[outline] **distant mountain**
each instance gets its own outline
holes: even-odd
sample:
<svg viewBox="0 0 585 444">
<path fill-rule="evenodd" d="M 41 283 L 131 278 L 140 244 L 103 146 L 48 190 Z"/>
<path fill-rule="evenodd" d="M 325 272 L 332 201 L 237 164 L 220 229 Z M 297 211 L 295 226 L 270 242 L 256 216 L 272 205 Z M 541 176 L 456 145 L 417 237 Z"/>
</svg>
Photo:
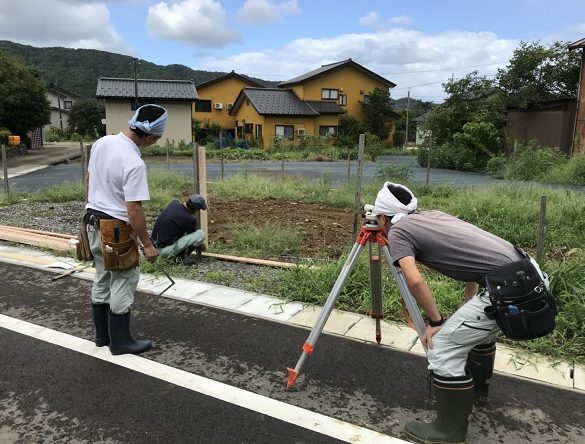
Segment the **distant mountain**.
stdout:
<svg viewBox="0 0 585 444">
<path fill-rule="evenodd" d="M 413 110 L 414 109 L 418 106 L 424 106 L 430 102 L 425 102 L 411 97 L 410 99 L 406 98 L 402 98 L 394 100 L 393 101 L 393 105 L 395 109 L 406 109 L 408 105 L 409 110 Z"/>
<path fill-rule="evenodd" d="M 104 51 L 85 49 L 75 49 L 60 47 L 41 48 L 0 40 L 0 50 L 8 54 L 19 56 L 28 64 L 39 70 L 44 84 L 52 84 L 84 97 L 95 97 L 98 77 L 134 78 L 133 62 L 134 57 Z M 137 77 L 143 79 L 192 80 L 197 84 L 216 78 L 227 73 L 195 70 L 180 64 L 174 64 L 165 66 L 159 65 L 140 59 L 137 63 Z M 266 86 L 274 86 L 279 82 L 273 82 L 251 77 L 256 82 Z"/>
</svg>

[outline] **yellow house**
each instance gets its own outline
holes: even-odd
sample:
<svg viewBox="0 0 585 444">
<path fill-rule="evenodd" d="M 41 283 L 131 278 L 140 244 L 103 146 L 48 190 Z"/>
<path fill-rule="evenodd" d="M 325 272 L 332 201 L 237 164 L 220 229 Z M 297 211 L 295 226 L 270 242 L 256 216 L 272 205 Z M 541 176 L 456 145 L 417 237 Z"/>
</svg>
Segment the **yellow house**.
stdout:
<svg viewBox="0 0 585 444">
<path fill-rule="evenodd" d="M 361 104 L 375 88 L 390 89 L 396 86 L 394 83 L 369 70 L 351 59 L 322 66 L 322 67 L 279 84 L 280 88 L 292 89 L 302 101 L 321 101 L 329 103 L 336 103 L 344 109 L 347 114 L 361 121 L 363 117 Z"/>
<path fill-rule="evenodd" d="M 235 129 L 236 125 L 235 118 L 229 114 L 235 100 L 241 90 L 247 87 L 263 87 L 263 86 L 244 76 L 238 74 L 233 71 L 227 74 L 203 83 L 197 85 L 198 99 L 195 101 L 193 109 L 193 118 L 201 122 L 203 128 L 208 127 L 210 123 L 218 124 L 227 131 L 235 135 Z"/>
<path fill-rule="evenodd" d="M 343 109 L 335 103 L 318 101 L 302 101 L 293 90 L 278 88 L 243 88 L 237 97 L 229 113 L 235 120 L 236 134 L 238 138 L 254 141 L 262 147 L 271 147 L 275 138 L 281 138 L 293 141 L 304 135 L 337 135 L 339 115 L 344 113 Z"/>
</svg>

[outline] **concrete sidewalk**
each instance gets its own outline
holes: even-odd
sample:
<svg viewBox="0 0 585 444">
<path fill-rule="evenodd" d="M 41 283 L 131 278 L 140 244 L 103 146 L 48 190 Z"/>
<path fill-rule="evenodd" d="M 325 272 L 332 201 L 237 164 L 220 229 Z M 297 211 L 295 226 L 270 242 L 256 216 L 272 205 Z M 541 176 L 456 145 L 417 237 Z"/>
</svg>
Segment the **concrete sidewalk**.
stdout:
<svg viewBox="0 0 585 444">
<path fill-rule="evenodd" d="M 47 142 L 42 149 L 36 150 L 28 150 L 25 156 L 7 157 L 7 162 L 8 178 L 15 177 L 45 168 L 49 166 L 65 162 L 69 160 L 76 159 L 81 157 L 81 147 L 79 142 L 61 142 L 53 144 Z"/>
<path fill-rule="evenodd" d="M 252 316 L 308 328 L 307 336 L 323 307 L 302 304 L 298 302 L 289 302 L 269 296 L 207 283 L 174 278 L 175 284 L 166 290 L 163 297 L 232 311 Z M 585 391 L 585 367 L 551 360 L 544 357 L 513 349 L 498 343 L 495 367 L 496 372 L 537 381 L 561 388 Z M 59 257 L 43 252 L 26 248 L 0 245 L 0 261 L 30 267 L 62 273 L 84 266 L 73 258 Z M 334 309 L 325 326 L 323 332 L 362 342 L 375 342 L 375 321 L 367 316 Z M 382 346 L 417 354 L 424 355 L 424 351 L 415 331 L 403 324 L 382 321 Z M 169 286 L 170 282 L 164 277 L 145 274 L 141 274 L 138 289 L 143 292 L 158 295 Z M 93 268 L 87 268 L 63 279 L 79 278 L 93 281 L 94 272 Z M 300 357 L 302 344 L 298 344 Z"/>
</svg>

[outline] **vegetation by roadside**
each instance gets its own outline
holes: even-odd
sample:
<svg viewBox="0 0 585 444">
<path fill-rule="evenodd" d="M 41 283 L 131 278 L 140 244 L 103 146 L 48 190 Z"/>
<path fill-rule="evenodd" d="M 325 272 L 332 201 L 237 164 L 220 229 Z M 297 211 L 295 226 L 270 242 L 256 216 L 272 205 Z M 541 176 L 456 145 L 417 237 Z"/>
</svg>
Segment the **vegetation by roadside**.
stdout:
<svg viewBox="0 0 585 444">
<path fill-rule="evenodd" d="M 544 270 L 551 276 L 552 289 L 560 308 L 555 334 L 534 341 L 513 343 L 518 347 L 570 362 L 585 363 L 585 239 L 582 234 L 585 230 L 585 197 L 582 193 L 533 185 L 521 186 L 513 184 L 476 188 L 431 187 L 409 184 L 419 200 L 419 209 L 441 208 L 535 253 L 541 195 L 548 195 L 544 256 L 541 262 Z M 300 267 L 288 270 L 271 270 L 266 273 L 258 273 L 249 278 L 228 267 L 220 267 L 204 275 L 199 274 L 196 279 L 228 285 L 238 284 L 239 288 L 262 292 L 290 300 L 320 304 L 325 301 L 346 258 L 342 256 L 327 260 L 320 256 L 308 261 L 316 267 Z M 260 208 L 268 199 L 320 204 L 324 207 L 352 208 L 354 199 L 353 187 L 340 185 L 333 188 L 326 177 L 311 182 L 292 179 L 274 180 L 242 174 L 209 185 L 209 200 L 212 208 L 214 199 L 229 199 L 235 202 L 253 196 Z M 234 219 L 232 229 L 237 243 L 229 245 L 230 252 L 237 250 L 240 256 L 272 258 L 282 252 L 294 251 L 303 240 L 303 235 L 289 225 L 289 215 L 284 214 L 280 223 L 246 225 Z M 190 192 L 190 178 L 165 171 L 157 170 L 148 174 L 152 200 L 145 205 L 150 224 L 164 205 L 174 198 L 185 198 Z M 362 313 L 368 311 L 370 298 L 367 255 L 363 254 L 339 299 L 339 308 Z M 443 313 L 451 314 L 460 303 L 463 290 L 462 285 L 428 270 L 423 270 Z M 84 192 L 80 184 L 44 190 L 36 195 L 13 195 L 9 198 L 0 195 L 0 206 L 5 206 L 22 201 L 44 201 L 83 200 Z M 384 273 L 384 311 L 387 319 L 402 321 L 403 317 L 398 290 L 388 273 Z M 175 275 L 192 278 L 197 271 L 171 262 L 160 261 L 161 265 Z M 362 203 L 372 202 L 383 178 L 364 185 Z M 229 248 L 218 239 L 211 239 L 210 252 L 224 252 Z M 339 237 L 349 252 L 351 232 Z M 153 271 L 152 265 L 143 263 L 143 271 Z M 288 230 L 287 236 L 279 235 Z"/>
</svg>

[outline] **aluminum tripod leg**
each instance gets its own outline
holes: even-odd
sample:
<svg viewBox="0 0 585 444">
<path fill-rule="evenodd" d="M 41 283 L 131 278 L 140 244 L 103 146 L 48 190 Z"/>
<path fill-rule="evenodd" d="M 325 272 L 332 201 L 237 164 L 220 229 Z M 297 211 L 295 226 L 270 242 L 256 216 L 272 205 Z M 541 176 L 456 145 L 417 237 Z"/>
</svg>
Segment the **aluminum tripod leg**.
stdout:
<svg viewBox="0 0 585 444">
<path fill-rule="evenodd" d="M 288 375 L 287 388 L 290 388 L 294 384 L 303 365 L 308 355 L 312 354 L 316 342 L 323 329 L 325 324 L 331 313 L 346 281 L 356 262 L 363 245 L 356 242 L 353 247 L 335 283 L 317 320 L 303 346 L 303 351 L 294 369 L 288 368 Z"/>
<path fill-rule="evenodd" d="M 398 271 L 394 265 L 387 244 L 380 247 L 386 259 L 389 267 L 395 280 L 398 285 L 400 293 L 410 316 L 414 324 L 421 343 L 425 349 L 426 353 L 426 347 L 422 341 L 425 331 L 425 323 L 419 310 L 416 301 L 410 292 L 405 279 L 403 273 Z"/>
</svg>

